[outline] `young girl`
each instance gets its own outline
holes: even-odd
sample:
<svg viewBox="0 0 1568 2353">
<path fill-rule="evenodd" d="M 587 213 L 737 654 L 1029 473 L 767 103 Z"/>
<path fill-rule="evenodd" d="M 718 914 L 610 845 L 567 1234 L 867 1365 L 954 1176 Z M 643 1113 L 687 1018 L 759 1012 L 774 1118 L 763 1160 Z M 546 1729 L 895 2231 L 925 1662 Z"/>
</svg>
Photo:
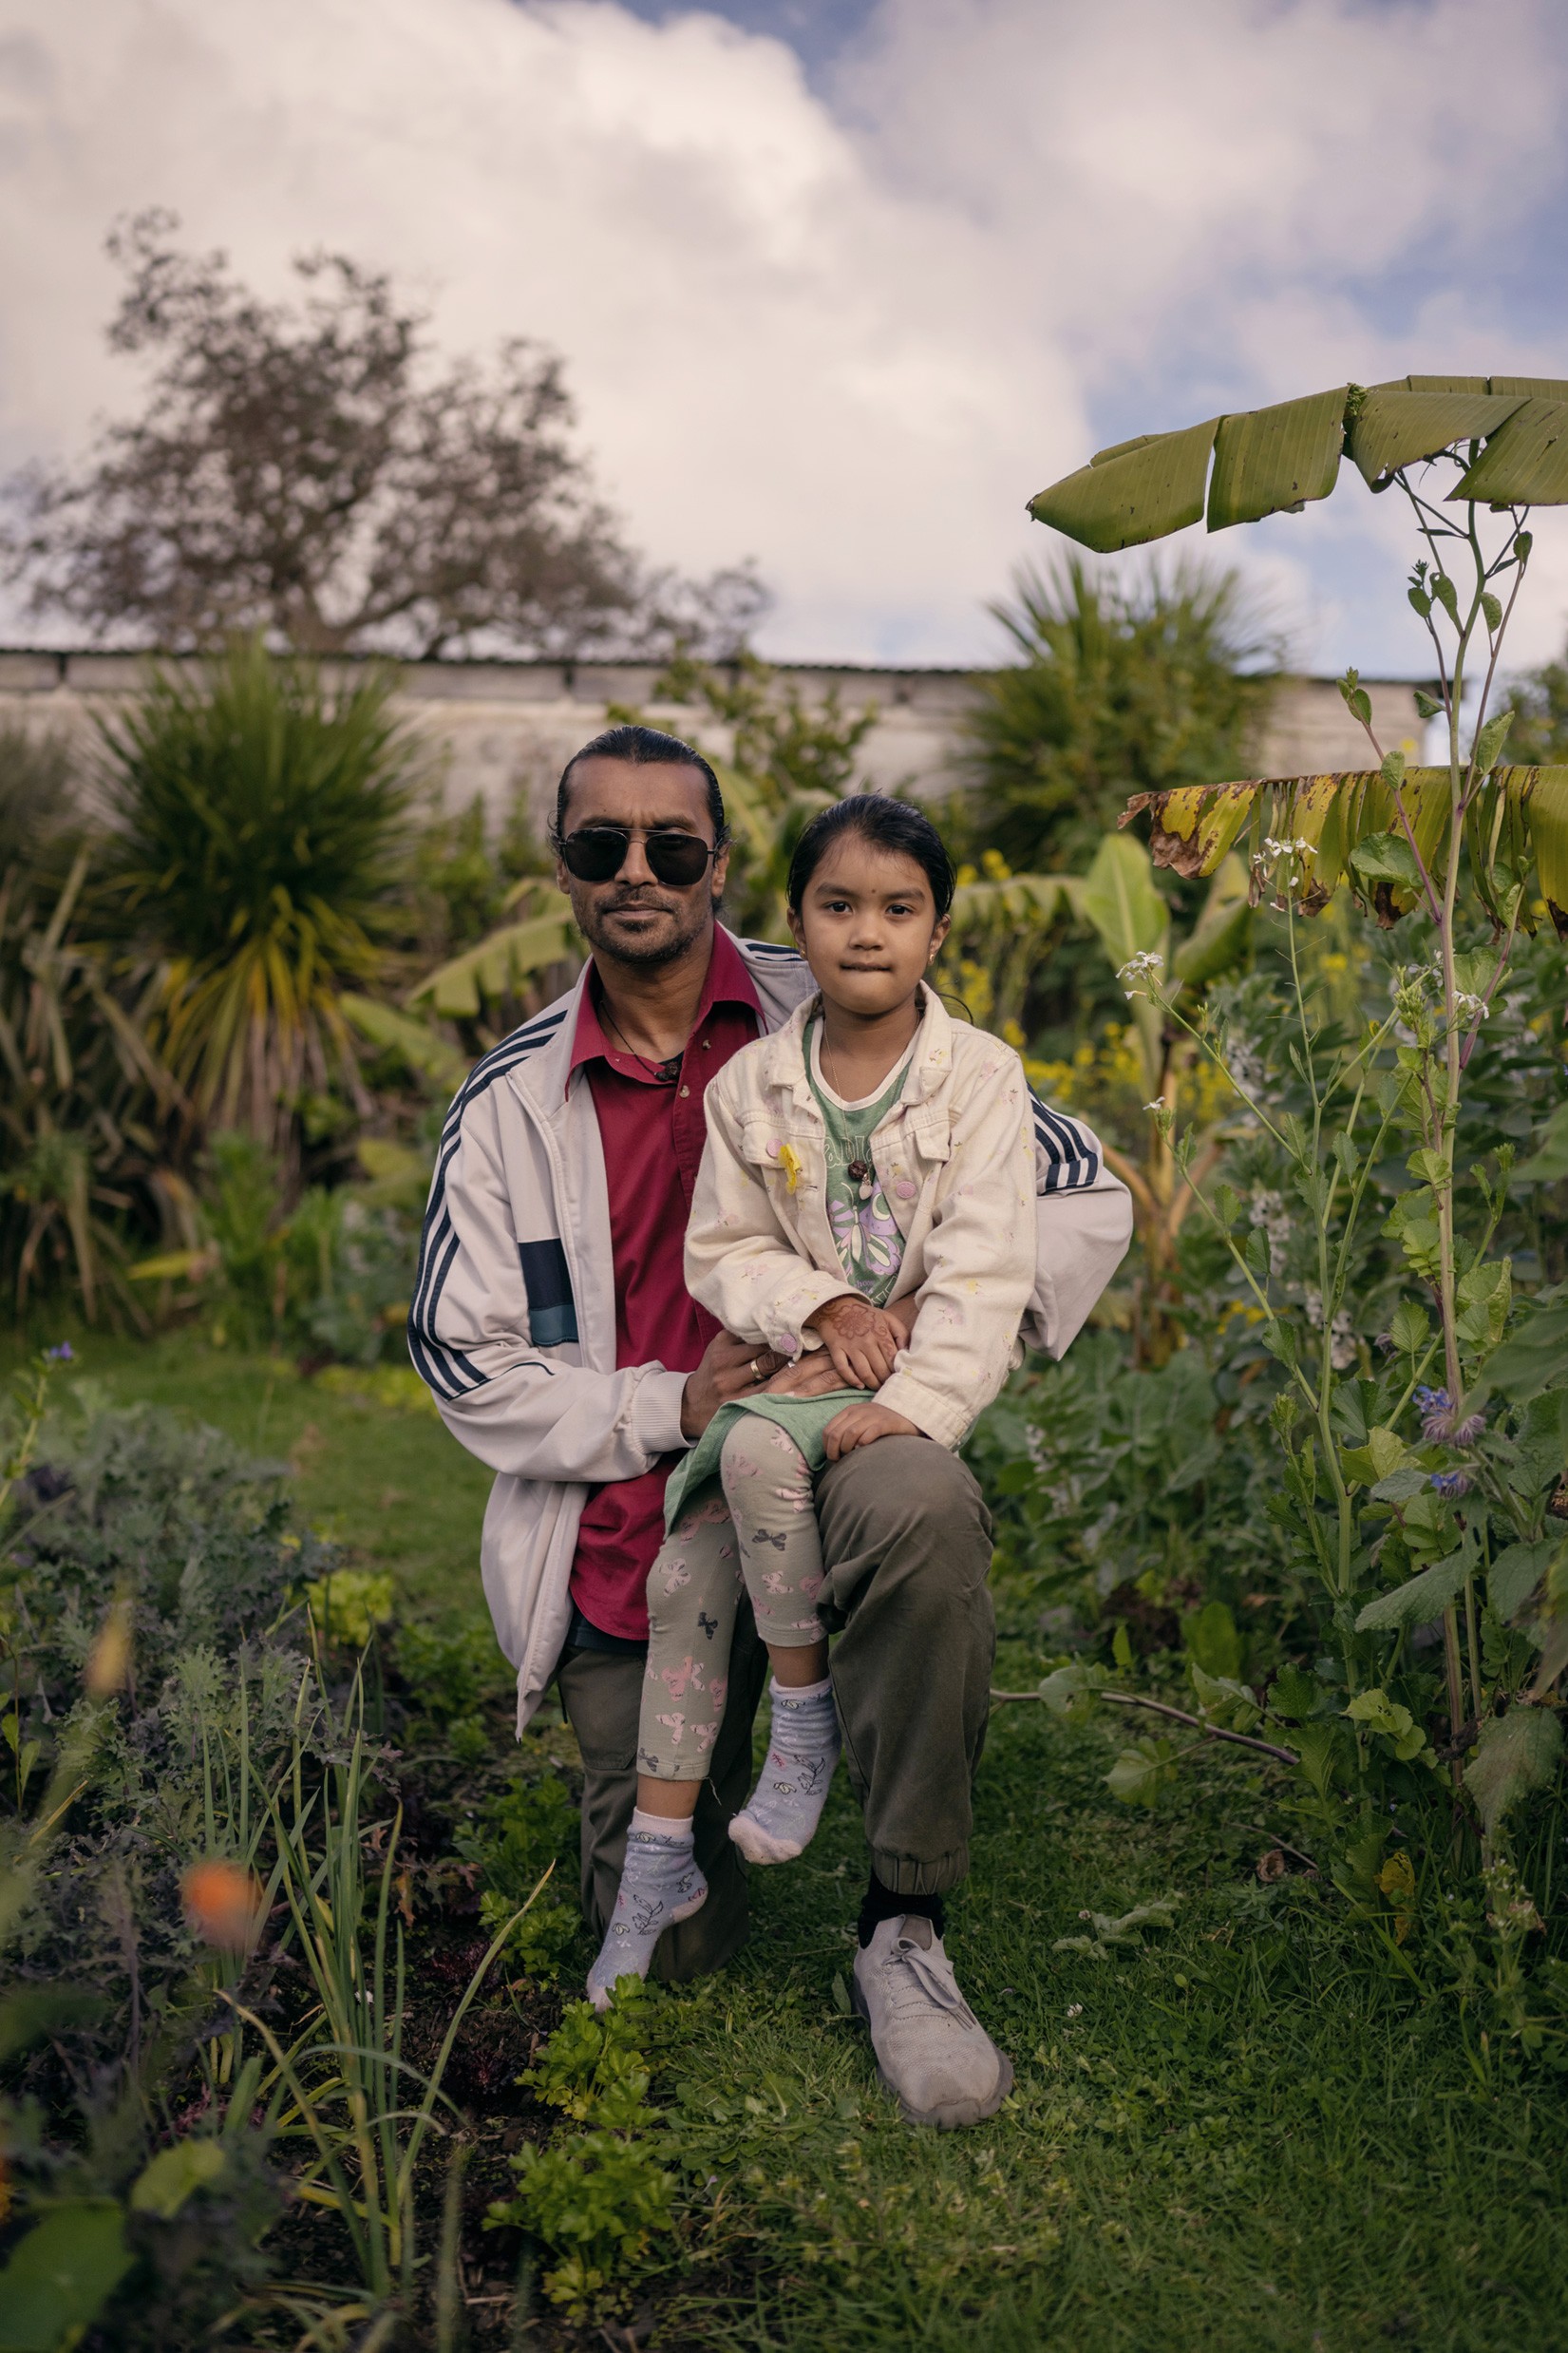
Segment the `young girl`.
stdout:
<svg viewBox="0 0 1568 2353">
<path fill-rule="evenodd" d="M 744 1588 L 773 1662 L 771 1740 L 759 1784 L 729 1833 L 753 1863 L 797 1857 L 813 1835 L 839 1754 L 840 1736 L 816 1598 L 824 1581 L 812 1483 L 825 1462 L 896 1433 L 955 1448 L 1006 1378 L 1035 1275 L 1034 1167 L 1028 1089 L 1017 1054 L 988 1034 L 953 1022 L 922 977 L 947 935 L 954 874 L 937 832 L 916 808 L 870 794 L 822 811 L 802 834 L 788 878 L 789 924 L 820 992 L 784 1027 L 735 1054 L 707 1091 L 708 1139 L 685 1245 L 688 1289 L 730 1333 L 790 1357 L 825 1350 L 839 1383 L 816 1396 L 759 1395 L 722 1408 L 669 1485 L 666 1541 L 649 1576 L 650 1646 L 639 1733 L 638 1795 L 618 1899 L 588 1988 L 601 2008 L 619 1976 L 644 1976 L 662 1929 L 698 1910 L 708 1891 L 693 1856 L 692 1815 L 724 1709 L 732 1625 Z M 691 1543 L 704 1523 L 732 1521 L 733 1546 Z M 917 1311 L 909 1343 L 886 1305 L 905 1299 Z"/>
</svg>

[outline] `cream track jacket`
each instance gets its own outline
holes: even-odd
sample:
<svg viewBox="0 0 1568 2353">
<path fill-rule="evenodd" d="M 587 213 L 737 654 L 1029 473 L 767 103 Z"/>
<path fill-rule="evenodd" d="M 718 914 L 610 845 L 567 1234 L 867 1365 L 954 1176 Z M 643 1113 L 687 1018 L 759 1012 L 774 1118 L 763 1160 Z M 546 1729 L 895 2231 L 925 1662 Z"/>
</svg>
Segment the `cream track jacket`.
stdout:
<svg viewBox="0 0 1568 2353">
<path fill-rule="evenodd" d="M 642 1474 L 663 1454 L 687 1446 L 679 1424 L 686 1376 L 657 1363 L 616 1369 L 613 1252 L 603 1151 L 586 1072 L 569 1068 L 587 968 L 573 989 L 477 1063 L 448 1112 L 432 1182 L 407 1331 L 410 1356 L 454 1435 L 495 1472 L 480 1554 L 483 1585 L 501 1648 L 518 1672 L 518 1729 L 523 1729 L 548 1688 L 570 1623 L 569 1580 L 581 1509 L 595 1486 Z M 1037 1272 L 1023 1332 L 1027 1343 L 1061 1357 L 1124 1254 L 1131 1230 L 1130 1200 L 1086 1127 L 1034 1102 Z M 782 1028 L 814 985 L 792 948 L 738 940 L 770 1031 Z"/>
</svg>

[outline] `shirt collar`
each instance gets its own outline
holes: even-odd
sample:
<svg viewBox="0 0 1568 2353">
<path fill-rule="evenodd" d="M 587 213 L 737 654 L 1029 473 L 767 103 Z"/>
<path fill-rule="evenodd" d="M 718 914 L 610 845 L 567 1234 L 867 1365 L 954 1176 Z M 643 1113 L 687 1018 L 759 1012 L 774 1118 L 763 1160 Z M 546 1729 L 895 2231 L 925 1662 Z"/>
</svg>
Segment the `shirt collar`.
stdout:
<svg viewBox="0 0 1568 2353">
<path fill-rule="evenodd" d="M 691 1034 L 695 1037 L 716 1004 L 737 1004 L 750 1009 L 757 1016 L 759 1031 L 764 1027 L 761 1004 L 751 975 L 732 937 L 721 926 L 715 925 L 712 951 Z M 573 1074 L 579 1066 L 595 1059 L 604 1059 L 618 1072 L 654 1084 L 658 1083 L 638 1060 L 613 1043 L 602 1024 L 598 1005 L 598 976 L 591 961 L 586 982 L 581 994 L 567 1083 L 568 1091 Z"/>
</svg>

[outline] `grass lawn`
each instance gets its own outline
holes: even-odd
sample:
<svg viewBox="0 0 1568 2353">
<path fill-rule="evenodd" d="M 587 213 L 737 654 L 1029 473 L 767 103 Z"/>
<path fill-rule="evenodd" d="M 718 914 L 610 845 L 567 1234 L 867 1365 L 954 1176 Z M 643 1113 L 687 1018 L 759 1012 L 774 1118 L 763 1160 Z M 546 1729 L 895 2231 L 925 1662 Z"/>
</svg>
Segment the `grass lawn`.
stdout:
<svg viewBox="0 0 1568 2353">
<path fill-rule="evenodd" d="M 678 2255 L 645 2287 L 653 2336 L 521 2324 L 513 2343 L 841 2352 L 906 2344 L 1012 2353 L 1067 2341 L 1093 2353 L 1369 2352 L 1506 2353 L 1568 2346 L 1564 2078 L 1498 2059 L 1452 1996 L 1429 1999 L 1382 1963 L 1315 1882 L 1258 1883 L 1254 1864 L 1280 1830 L 1262 1774 L 1219 1762 L 1170 1791 L 1159 1813 L 1130 1812 L 1108 1797 L 1105 1737 L 1022 1704 L 997 1710 L 979 1788 L 974 1875 L 954 1906 L 949 1939 L 968 1995 L 1015 2059 L 1018 2088 L 1001 2116 L 972 2134 L 911 2133 L 879 2093 L 862 2032 L 844 2013 L 864 1850 L 841 1778 L 819 1841 L 800 1866 L 754 1875 L 756 1933 L 730 1972 L 671 1998 L 657 2090 L 670 2122 L 655 2141 L 686 2169 L 693 2209 Z M 303 1513 L 400 1583 L 406 1609 L 456 1622 L 479 1612 L 478 1539 L 488 1478 L 428 1415 L 327 1391 L 279 1365 L 180 1339 L 145 1346 L 86 1339 L 82 1370 L 120 1402 L 146 1399 L 213 1421 L 246 1446 L 293 1462 Z M 1100 1945 L 1086 1913 L 1118 1915 L 1155 1898 L 1175 1898 L 1171 1922 Z M 1026 1641 L 1004 1646 L 998 1683 L 1028 1689 L 1041 1659 Z"/>
</svg>

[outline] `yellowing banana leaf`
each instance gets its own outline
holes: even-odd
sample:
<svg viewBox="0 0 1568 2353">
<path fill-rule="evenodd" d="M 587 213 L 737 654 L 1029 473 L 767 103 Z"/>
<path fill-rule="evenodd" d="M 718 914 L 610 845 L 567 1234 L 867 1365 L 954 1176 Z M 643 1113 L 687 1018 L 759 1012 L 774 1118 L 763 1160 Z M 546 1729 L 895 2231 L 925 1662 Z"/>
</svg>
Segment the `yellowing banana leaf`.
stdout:
<svg viewBox="0 0 1568 2353">
<path fill-rule="evenodd" d="M 1502 505 L 1554 504 L 1568 502 L 1568 398 L 1538 398 L 1527 399 L 1489 439 L 1477 459 L 1449 496 L 1449 501 L 1484 501 Z"/>
<path fill-rule="evenodd" d="M 1398 878 L 1399 857 L 1377 852 L 1380 841 L 1406 841 L 1401 805 L 1424 863 L 1440 883 L 1445 872 L 1452 803 L 1450 775 L 1445 768 L 1407 769 L 1398 800 L 1379 771 L 1346 771 L 1183 787 L 1132 796 L 1119 823 L 1124 827 L 1143 809 L 1150 814 L 1152 862 L 1190 877 L 1214 873 L 1249 817 L 1256 813 L 1266 838 L 1308 844 L 1305 885 L 1294 900 L 1297 911 L 1310 916 L 1321 911 L 1343 881 L 1351 880 L 1386 927 L 1415 906 L 1419 892 Z M 1523 883 L 1533 863 L 1540 894 L 1559 937 L 1568 938 L 1568 769 L 1501 766 L 1493 771 L 1465 824 L 1477 875 Z M 1491 880 L 1483 892 L 1493 914 L 1505 920 Z M 1369 853 L 1359 878 L 1353 864 L 1361 852 Z"/>
<path fill-rule="evenodd" d="M 1387 482 L 1397 468 L 1427 459 L 1459 441 L 1476 439 L 1499 429 L 1521 404 L 1520 397 L 1494 396 L 1482 389 L 1413 389 L 1415 378 L 1409 385 L 1372 387 L 1350 428 L 1349 454 L 1371 487 Z"/>
<path fill-rule="evenodd" d="M 1202 514 L 1209 459 L 1219 420 L 1214 418 L 1203 425 L 1119 446 L 1036 496 L 1028 508 L 1031 515 L 1099 553 L 1110 553 L 1161 538 L 1197 522 Z"/>
<path fill-rule="evenodd" d="M 482 996 L 502 996 L 544 968 L 575 953 L 579 939 L 567 907 L 495 932 L 472 949 L 438 967 L 411 992 L 410 1003 L 428 1001 L 439 1015 L 471 1017 L 479 1013 Z"/>
<path fill-rule="evenodd" d="M 1155 863 L 1189 878 L 1212 873 L 1246 825 L 1262 787 L 1256 780 L 1215 786 L 1183 787 L 1132 796 L 1117 824 L 1123 829 L 1145 807 L 1153 812 L 1150 850 Z"/>
<path fill-rule="evenodd" d="M 1294 511 L 1306 503 L 1326 497 L 1334 487 L 1344 443 L 1344 414 L 1349 387 L 1343 385 L 1331 390 L 1253 411 L 1225 416 L 1219 423 L 1207 509 L 1209 532 L 1257 520 L 1275 511 Z"/>
</svg>

